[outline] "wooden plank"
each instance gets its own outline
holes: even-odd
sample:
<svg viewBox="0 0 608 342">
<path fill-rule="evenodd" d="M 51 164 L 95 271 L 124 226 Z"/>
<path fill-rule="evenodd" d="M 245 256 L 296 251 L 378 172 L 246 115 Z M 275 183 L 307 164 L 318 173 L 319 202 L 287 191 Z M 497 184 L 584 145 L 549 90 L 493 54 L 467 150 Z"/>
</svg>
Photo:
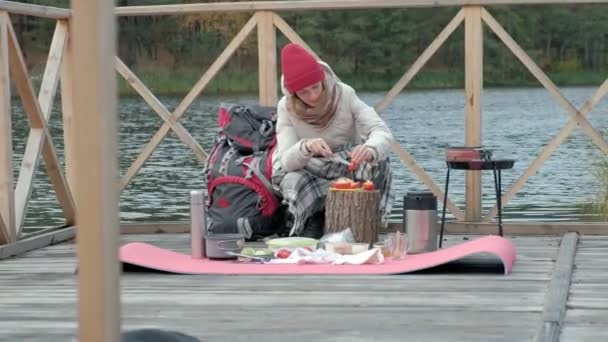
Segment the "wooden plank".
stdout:
<svg viewBox="0 0 608 342">
<path fill-rule="evenodd" d="M 481 7 L 465 7 L 464 11 L 465 15 L 465 146 L 482 146 L 482 119 L 481 106 L 483 86 L 483 31 L 481 17 Z M 481 218 L 482 178 L 482 172 L 476 171 L 465 171 L 465 185 L 466 221 L 479 221 Z"/>
<path fill-rule="evenodd" d="M 1 213 L 0 216 L 0 249 L 5 243 L 9 243 L 7 237 L 8 237 L 10 233 L 9 234 L 8 226 L 5 224 L 4 219 L 3 220 Z"/>
<path fill-rule="evenodd" d="M 60 74 L 65 47 L 68 37 L 68 22 L 64 20 L 58 20 L 55 29 L 52 41 L 49 49 L 49 53 L 42 81 L 39 92 L 38 99 L 43 116 L 46 121 L 49 121 L 51 110 L 53 105 L 58 83 L 59 83 Z"/>
<path fill-rule="evenodd" d="M 9 12 L 13 14 L 18 14 L 44 18 L 57 19 L 68 19 L 71 15 L 71 10 L 56 7 L 37 5 L 18 2 L 10 1 L 0 1 L 0 10 Z"/>
<path fill-rule="evenodd" d="M 462 8 L 423 52 L 412 65 L 384 97 L 375 107 L 375 108 L 378 113 L 382 113 L 390 104 L 394 99 L 409 83 L 420 70 L 451 35 L 464 19 L 464 11 Z"/>
<path fill-rule="evenodd" d="M 65 172 L 69 188 L 73 189 L 75 159 L 74 154 L 74 146 L 73 139 L 75 132 L 73 122 L 72 95 L 72 57 L 71 46 L 72 44 L 69 38 L 66 42 L 63 58 L 63 66 L 61 69 L 61 99 L 63 126 L 64 154 L 64 158 Z M 74 216 L 73 222 L 65 222 L 69 225 L 73 225 L 76 224 Z M 69 28 L 69 23 L 67 20 L 66 23 Z"/>
<path fill-rule="evenodd" d="M 560 330 L 566 310 L 566 306 L 571 282 L 578 239 L 577 233 L 567 233 L 562 239 L 558 257 L 553 274 L 545 300 L 541 325 L 534 341 L 555 342 L 559 341 Z"/>
<path fill-rule="evenodd" d="M 118 57 L 115 57 L 116 69 L 121 75 L 146 102 L 171 128 L 176 134 L 180 140 L 190 148 L 201 162 L 203 162 L 208 158 L 207 154 L 186 129 L 171 114 L 161 102 L 143 83 Z"/>
<path fill-rule="evenodd" d="M 560 339 L 563 341 L 604 341 L 608 340 L 608 331 L 605 329 L 598 328 L 598 324 L 590 323 L 585 324 L 577 326 L 565 326 L 561 334 L 562 338 Z M 603 311 L 599 311 L 600 314 L 607 315 L 608 313 L 602 310 Z M 599 312 L 597 310 L 587 310 L 593 313 Z"/>
<path fill-rule="evenodd" d="M 20 170 L 15 192 L 15 209 L 17 237 L 21 233 L 24 223 L 27 209 L 32 192 L 35 174 L 37 170 L 45 132 L 42 128 L 32 128 L 29 135 Z M 59 79 L 64 48 L 67 41 L 68 29 L 67 22 L 58 20 L 50 47 L 38 99 L 45 126 L 49 120 L 54 100 Z M 72 209 L 67 215 L 73 217 L 74 213 Z"/>
<path fill-rule="evenodd" d="M 544 296 L 554 263 L 550 259 L 538 260 L 527 255 L 527 251 L 543 252 L 555 258 L 558 238 L 527 237 L 512 239 L 518 251 L 517 265 L 509 276 L 481 273 L 459 273 L 411 274 L 399 276 L 179 276 L 138 273 L 124 274 L 121 281 L 123 309 L 122 317 L 126 330 L 150 326 L 165 327 L 193 335 L 203 340 L 234 340 L 234 336 L 246 336 L 251 340 L 275 341 L 288 336 L 295 341 L 325 340 L 328 335 L 343 340 L 394 340 L 405 329 L 410 340 L 439 341 L 456 340 L 481 341 L 528 340 L 532 337 L 541 315 Z M 76 278 L 73 274 L 76 265 L 74 244 L 60 244 L 0 262 L 0 310 L 4 313 L 0 328 L 6 339 L 34 341 L 71 340 L 76 330 Z M 144 241 L 168 248 L 188 249 L 188 235 L 124 235 L 122 242 Z M 300 314 L 297 324 L 285 324 L 285 317 L 296 309 Z M 461 242 L 461 236 L 452 238 L 451 243 Z M 27 330 L 20 328 L 26 318 L 28 322 Z M 401 317 L 387 322 L 385 317 Z"/>
<path fill-rule="evenodd" d="M 538 157 L 530 164 L 526 170 L 506 192 L 502 195 L 502 202 L 503 206 L 512 199 L 519 190 L 524 186 L 528 179 L 540 169 L 544 163 L 551 155 L 565 140 L 577 126 L 577 122 L 573 117 L 568 122 L 549 143 L 545 145 Z M 608 92 L 608 78 L 602 84 L 586 102 L 580 110 L 580 114 L 584 116 L 591 112 L 592 110 Z M 484 218 L 484 221 L 489 221 L 495 217 L 497 212 L 497 208 L 495 205 Z"/>
<path fill-rule="evenodd" d="M 518 238 L 518 259 L 527 254 L 521 248 L 521 243 L 532 236 L 536 242 L 545 239 L 552 242 L 555 236 L 559 236 L 571 232 L 585 235 L 585 240 L 579 242 L 577 257 L 586 255 L 584 251 L 590 248 L 585 246 L 585 241 L 592 241 L 596 238 L 604 238 L 608 233 L 608 223 L 554 222 L 520 223 L 504 223 L 506 236 Z M 184 252 L 187 248 L 187 235 L 190 229 L 189 222 L 156 222 L 152 223 L 140 222 L 124 222 L 120 224 L 121 234 L 125 235 L 124 239 L 131 241 L 155 241 L 162 238 L 164 244 L 173 249 L 179 249 L 179 246 L 184 246 Z M 496 234 L 497 226 L 493 223 L 476 223 L 446 222 L 446 232 L 450 234 L 445 237 L 448 242 L 464 234 L 483 235 Z M 70 236 L 61 237 L 69 230 L 64 231 L 60 227 L 42 231 L 37 234 L 28 235 L 27 239 L 33 239 L 40 235 L 52 235 L 52 239 L 43 238 L 54 243 L 70 239 Z M 7 257 L 19 254 L 32 250 L 25 247 L 19 247 L 21 241 L 17 241 L 12 248 L 15 252 Z M 599 255 L 603 256 L 603 252 L 608 246 L 608 239 L 604 244 L 597 247 L 598 252 L 588 257 L 594 260 Z M 388 224 L 388 232 L 401 227 L 401 222 L 393 221 Z M 49 244 L 34 242 L 35 249 L 45 247 Z M 0 259 L 4 258 L 3 249 L 0 245 Z M 531 247 L 537 249 L 537 242 Z M 75 225 L 68 228 L 76 229 Z"/>
<path fill-rule="evenodd" d="M 221 69 L 245 39 L 256 26 L 257 15 L 254 15 L 243 27 L 207 70 L 177 107 L 173 113 L 173 118 L 178 121 L 186 110 L 199 95 L 213 78 Z M 162 141 L 170 129 L 169 125 L 164 123 L 138 156 L 121 179 L 120 187 L 121 191 L 125 189 L 132 179 L 138 172 L 148 159 L 156 148 Z"/>
<path fill-rule="evenodd" d="M 437 0 L 433 1 L 423 0 L 377 0 L 373 1 L 365 0 L 308 0 L 302 1 L 293 0 L 289 1 L 262 1 L 240 2 L 226 2 L 172 5 L 138 6 L 131 6 L 117 7 L 115 13 L 119 16 L 145 16 L 168 15 L 182 15 L 192 13 L 241 11 L 283 11 L 316 10 L 361 9 L 386 8 L 434 7 L 445 7 L 474 5 L 481 6 L 506 5 L 561 4 L 592 3 L 606 3 L 608 0 Z"/>
<path fill-rule="evenodd" d="M 585 235 L 586 237 L 608 235 L 608 223 L 603 223 L 593 222 L 589 223 L 581 222 L 503 222 L 504 231 L 507 236 L 560 236 L 567 233 L 572 232 Z M 188 233 L 190 228 L 189 222 L 164 222 L 152 223 L 143 222 L 139 223 L 121 223 L 122 234 L 182 233 Z M 447 234 L 477 234 L 481 235 L 496 234 L 498 229 L 496 223 L 487 223 L 447 222 L 445 227 Z M 388 223 L 388 229 L 380 232 L 391 231 L 401 228 L 403 222 L 399 221 L 392 221 Z"/>
<path fill-rule="evenodd" d="M 55 191 L 57 198 L 66 218 L 70 218 L 74 216 L 74 203 L 69 188 L 61 170 L 57 155 L 46 121 L 39 103 L 34 94 L 33 87 L 29 78 L 25 61 L 15 33 L 12 24 L 8 24 L 9 42 L 9 63 L 14 74 L 14 82 L 21 98 L 23 107 L 29 119 L 31 128 L 36 136 L 36 130 L 40 130 L 38 134 L 42 135 L 42 154 L 49 179 Z M 52 76 L 50 82 L 56 82 Z M 43 92 L 42 97 L 46 97 Z M 48 101 L 52 100 L 49 96 Z M 50 111 L 51 104 L 48 109 Z"/>
<path fill-rule="evenodd" d="M 524 341 L 529 339 L 530 331 L 529 322 L 534 320 L 536 315 L 532 312 L 511 313 L 505 312 L 493 312 L 463 313 L 455 310 L 437 311 L 411 311 L 405 308 L 391 310 L 384 307 L 380 309 L 364 309 L 349 307 L 342 310 L 334 307 L 326 308 L 321 306 L 298 308 L 292 306 L 273 308 L 262 306 L 247 306 L 240 310 L 213 305 L 197 314 L 192 305 L 180 306 L 176 310 L 163 303 L 151 302 L 147 305 L 139 304 L 142 296 L 133 295 L 131 300 L 125 304 L 125 327 L 132 329 L 154 326 L 182 332 L 197 337 L 201 341 L 279 341 L 288 336 L 290 341 L 298 342 L 335 340 L 336 341 L 399 341 L 395 336 L 403 335 L 403 330 L 407 330 L 408 340 L 417 341 L 505 341 L 505 333 L 509 337 L 508 341 Z M 71 341 L 70 334 L 75 328 L 71 322 L 73 315 L 69 311 L 70 303 L 68 294 L 63 296 L 66 302 L 54 306 L 61 309 L 60 314 L 66 313 L 64 321 L 52 316 L 40 317 L 29 310 L 26 315 L 33 315 L 26 334 L 16 321 L 8 320 L 0 326 L 5 331 L 10 331 L 10 338 L 14 341 L 50 341 L 46 337 L 53 341 Z M 302 312 L 302 318 L 295 323 L 286 324 L 284 321 L 294 309 Z M 145 312 L 155 311 L 155 306 L 164 308 L 155 317 Z M 511 323 L 518 328 L 510 332 L 506 322 Z M 401 317 L 384 322 L 386 316 Z M 182 319 L 172 319 L 176 315 L 182 315 Z M 42 308 L 48 313 L 48 304 Z M 247 336 L 246 340 L 236 336 Z M 455 326 L 460 324 L 460 330 Z M 460 317 L 457 321 L 453 317 Z"/>
<path fill-rule="evenodd" d="M 559 89 L 533 61 L 525 52 L 509 35 L 491 15 L 491 14 L 484 9 L 482 13 L 482 17 L 486 23 L 515 55 L 528 69 L 549 92 L 563 108 L 567 110 L 591 139 L 600 149 L 604 154 L 608 154 L 608 144 L 600 133 L 595 130 L 589 122 L 574 106 L 559 90 Z"/>
<path fill-rule="evenodd" d="M 18 255 L 62 242 L 73 239 L 75 236 L 75 227 L 71 226 L 72 227 L 60 228 L 54 228 L 50 229 L 45 233 L 25 238 L 4 246 L 0 246 L 0 260 L 10 258 Z"/>
<path fill-rule="evenodd" d="M 11 21 L 6 12 L 0 12 L 0 87 L 1 91 L 0 98 L 0 221 L 2 221 L 0 229 L 0 245 L 12 242 L 16 238 L 15 227 L 13 175 L 12 125 L 10 84 L 10 78 L 8 48 L 8 26 Z"/>
<path fill-rule="evenodd" d="M 77 236 L 78 268 L 78 341 L 119 342 L 121 324 L 118 250 L 119 234 L 118 206 L 119 192 L 117 176 L 119 172 L 117 153 L 118 147 L 116 74 L 114 70 L 114 58 L 116 54 L 116 35 L 113 3 L 104 0 L 72 1 L 73 16 L 71 22 L 73 96 L 75 172 L 74 187 L 78 210 L 77 217 L 79 228 Z"/>
<path fill-rule="evenodd" d="M 561 222 L 503 222 L 504 235 L 509 236 L 523 236 L 536 235 L 557 236 L 571 232 L 588 235 L 604 235 L 608 234 L 608 223 Z M 498 228 L 496 223 L 480 222 L 446 222 L 445 229 L 448 234 L 497 234 Z M 388 227 L 393 230 L 401 226 L 401 222 L 391 222 Z"/>
<path fill-rule="evenodd" d="M 278 93 L 277 80 L 277 58 L 276 31 L 273 21 L 274 13 L 269 11 L 263 11 L 258 13 L 257 21 L 258 45 L 258 65 L 259 87 L 259 97 L 260 105 L 267 106 L 276 106 Z"/>
<path fill-rule="evenodd" d="M 560 337 L 562 341 L 578 340 L 599 341 L 606 340 L 607 335 L 605 328 L 608 316 L 608 276 L 605 271 L 608 260 L 608 256 L 605 252 L 608 245 L 608 236 L 588 236 L 580 236 L 577 249 L 569 296 L 564 320 L 562 324 Z"/>
<path fill-rule="evenodd" d="M 166 222 L 150 223 L 142 222 L 138 223 L 132 222 L 134 223 L 121 223 L 121 234 L 156 234 L 167 233 L 171 234 L 180 233 L 190 233 L 190 222 Z"/>
</svg>

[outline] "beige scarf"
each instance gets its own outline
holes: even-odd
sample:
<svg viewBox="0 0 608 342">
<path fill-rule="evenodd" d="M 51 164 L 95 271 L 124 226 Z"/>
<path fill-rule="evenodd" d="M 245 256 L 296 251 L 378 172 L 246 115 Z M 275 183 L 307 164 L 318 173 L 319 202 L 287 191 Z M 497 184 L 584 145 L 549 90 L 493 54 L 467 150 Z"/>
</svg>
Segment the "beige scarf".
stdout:
<svg viewBox="0 0 608 342">
<path fill-rule="evenodd" d="M 314 107 L 309 107 L 294 94 L 290 94 L 288 98 L 287 105 L 288 110 L 296 115 L 301 120 L 315 127 L 322 128 L 322 129 L 326 128 L 335 116 L 341 97 L 341 88 L 339 85 L 332 72 L 326 70 L 326 76 L 323 82 L 323 90 L 319 104 Z"/>
</svg>

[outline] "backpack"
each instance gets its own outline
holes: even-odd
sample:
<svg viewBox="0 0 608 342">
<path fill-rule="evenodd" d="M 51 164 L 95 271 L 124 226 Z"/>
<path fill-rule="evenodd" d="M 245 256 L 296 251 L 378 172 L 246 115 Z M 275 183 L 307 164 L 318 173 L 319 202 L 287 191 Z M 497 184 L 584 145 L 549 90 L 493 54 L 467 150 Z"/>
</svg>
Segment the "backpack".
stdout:
<svg viewBox="0 0 608 342">
<path fill-rule="evenodd" d="M 270 235 L 276 232 L 281 215 L 276 215 L 280 204 L 280 196 L 271 186 L 272 172 L 272 157 L 276 144 L 276 108 L 271 107 L 251 106 L 221 103 L 218 114 L 219 132 L 205 166 L 205 173 L 207 182 L 208 200 L 207 206 L 208 230 L 210 234 L 227 233 L 242 233 L 246 239 Z"/>
</svg>

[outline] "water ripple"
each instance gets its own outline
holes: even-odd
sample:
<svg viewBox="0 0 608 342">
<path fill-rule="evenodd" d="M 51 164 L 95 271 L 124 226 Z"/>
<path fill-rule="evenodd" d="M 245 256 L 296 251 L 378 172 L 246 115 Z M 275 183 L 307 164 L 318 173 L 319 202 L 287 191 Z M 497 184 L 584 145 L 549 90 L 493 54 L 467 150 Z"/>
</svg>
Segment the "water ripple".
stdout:
<svg viewBox="0 0 608 342">
<path fill-rule="evenodd" d="M 495 155 L 517 159 L 514 169 L 503 172 L 503 189 L 508 189 L 571 117 L 544 89 L 531 88 L 527 89 L 489 89 L 484 91 L 483 104 L 483 145 L 495 150 Z M 601 157 L 600 152 L 579 128 L 559 147 L 505 208 L 505 219 L 517 221 L 540 220 L 544 221 L 585 220 L 590 218 L 579 213 L 577 207 L 592 200 L 598 186 L 592 165 Z M 447 145 L 462 145 L 464 141 L 464 92 L 460 90 L 404 91 L 385 112 L 385 117 L 395 136 L 442 189 L 445 175 L 444 150 Z M 120 196 L 121 219 L 125 221 L 152 221 L 187 220 L 189 215 L 188 199 L 190 190 L 204 187 L 201 164 L 190 150 L 171 132 L 161 143 L 138 174 Z M 140 98 L 124 98 L 119 101 L 120 129 L 120 167 L 123 174 L 163 122 Z M 255 96 L 214 97 L 202 96 L 196 100 L 180 121 L 207 152 L 217 129 L 216 110 L 221 101 L 255 103 Z M 26 226 L 53 226 L 63 224 L 62 213 L 42 166 L 36 177 L 31 203 L 26 220 Z M 27 139 L 28 123 L 17 100 L 13 104 L 13 138 L 16 161 L 14 169 L 16 177 Z M 425 186 L 393 155 L 398 208 L 406 191 L 426 190 Z M 60 107 L 56 105 L 50 122 L 51 133 L 63 164 L 63 136 Z M 458 207 L 464 208 L 464 177 L 456 170 L 450 183 L 450 197 Z M 580 106 L 595 89 L 589 88 L 567 88 L 562 91 L 575 105 Z M 487 211 L 495 204 L 491 174 L 485 173 L 483 179 L 483 206 Z M 606 128 L 608 117 L 591 114 L 590 121 L 598 129 Z M 383 93 L 361 93 L 362 99 L 371 104 L 379 103 Z M 165 97 L 160 99 L 170 111 L 177 106 L 180 98 Z M 608 100 L 604 99 L 593 112 L 600 113 L 608 111 Z M 393 211 L 394 218 L 400 218 L 400 209 Z"/>
</svg>

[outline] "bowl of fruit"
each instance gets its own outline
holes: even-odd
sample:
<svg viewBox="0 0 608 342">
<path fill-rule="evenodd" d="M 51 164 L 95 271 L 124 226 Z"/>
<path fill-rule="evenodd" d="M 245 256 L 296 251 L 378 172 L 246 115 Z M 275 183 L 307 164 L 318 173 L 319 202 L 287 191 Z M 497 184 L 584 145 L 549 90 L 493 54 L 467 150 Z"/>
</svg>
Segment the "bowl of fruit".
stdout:
<svg viewBox="0 0 608 342">
<path fill-rule="evenodd" d="M 274 256 L 274 252 L 268 248 L 257 249 L 250 247 L 246 247 L 241 250 L 239 254 L 235 254 L 239 259 L 245 261 L 249 260 L 258 261 L 267 261 L 271 260 Z"/>
</svg>

